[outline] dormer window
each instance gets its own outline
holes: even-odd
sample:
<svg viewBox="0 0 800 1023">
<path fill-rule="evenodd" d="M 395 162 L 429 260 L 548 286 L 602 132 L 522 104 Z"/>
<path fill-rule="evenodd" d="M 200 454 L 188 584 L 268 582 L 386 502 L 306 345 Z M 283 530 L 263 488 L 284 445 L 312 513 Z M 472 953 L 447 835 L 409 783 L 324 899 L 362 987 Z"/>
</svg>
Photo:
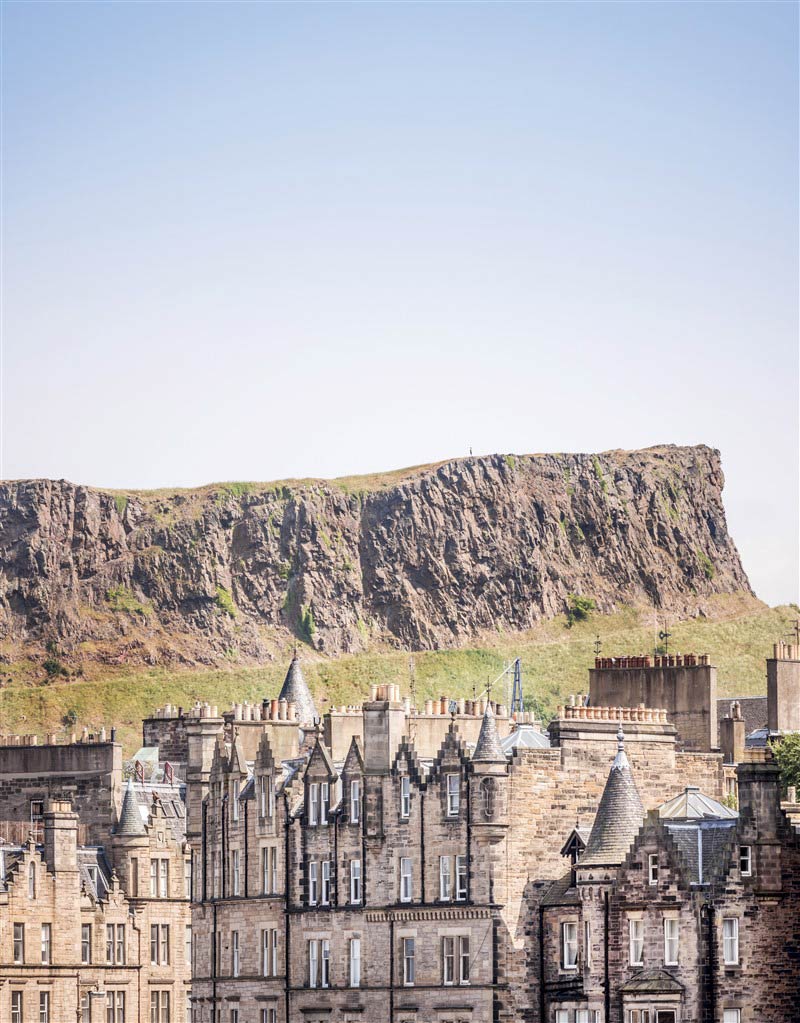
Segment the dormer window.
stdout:
<svg viewBox="0 0 800 1023">
<path fill-rule="evenodd" d="M 410 783 L 410 778 L 407 776 L 402 776 L 400 780 L 400 812 L 401 818 L 406 819 L 410 818 L 410 806 L 411 802 Z"/>
<path fill-rule="evenodd" d="M 267 778 L 265 775 L 261 775 L 259 781 L 259 814 L 261 818 L 265 818 L 267 815 Z"/>
<path fill-rule="evenodd" d="M 232 787 L 232 792 L 231 815 L 233 821 L 239 821 L 239 800 L 240 784 L 238 781 L 234 781 Z"/>
<path fill-rule="evenodd" d="M 657 854 L 648 854 L 648 883 L 651 885 L 657 885 L 659 877 L 659 862 Z"/>
<path fill-rule="evenodd" d="M 330 805 L 330 786 L 328 782 L 320 784 L 320 825 L 328 825 Z"/>
<path fill-rule="evenodd" d="M 319 819 L 319 800 L 320 796 L 318 783 L 310 783 L 309 789 L 308 823 L 312 826 L 317 826 Z"/>
<path fill-rule="evenodd" d="M 359 823 L 360 819 L 361 787 L 360 780 L 353 780 L 350 785 L 350 823 L 355 824 Z"/>
<path fill-rule="evenodd" d="M 751 846 L 739 846 L 739 868 L 741 876 L 746 877 L 751 876 L 752 870 L 752 865 Z"/>
<path fill-rule="evenodd" d="M 36 871 L 35 864 L 31 862 L 28 869 L 28 895 L 29 899 L 34 900 L 36 897 Z"/>
<path fill-rule="evenodd" d="M 446 779 L 447 807 L 447 817 L 454 817 L 459 814 L 460 804 L 460 776 L 456 774 L 447 774 Z"/>
</svg>

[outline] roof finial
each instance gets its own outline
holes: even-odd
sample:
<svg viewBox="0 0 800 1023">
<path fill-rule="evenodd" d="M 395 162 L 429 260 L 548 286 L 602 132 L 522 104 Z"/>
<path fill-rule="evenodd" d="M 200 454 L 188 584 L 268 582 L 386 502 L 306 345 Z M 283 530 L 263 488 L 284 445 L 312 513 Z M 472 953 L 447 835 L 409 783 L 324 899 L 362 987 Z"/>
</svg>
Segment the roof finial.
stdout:
<svg viewBox="0 0 800 1023">
<path fill-rule="evenodd" d="M 620 720 L 617 734 L 618 752 L 624 752 L 624 733 L 622 723 L 622 721 Z"/>
</svg>

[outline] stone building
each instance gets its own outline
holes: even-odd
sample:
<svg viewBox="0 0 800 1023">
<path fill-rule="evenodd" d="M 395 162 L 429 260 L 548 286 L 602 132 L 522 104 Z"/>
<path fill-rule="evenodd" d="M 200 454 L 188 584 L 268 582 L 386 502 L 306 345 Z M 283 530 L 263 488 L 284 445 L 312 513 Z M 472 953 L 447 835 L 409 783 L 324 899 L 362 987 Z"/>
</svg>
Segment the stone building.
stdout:
<svg viewBox="0 0 800 1023">
<path fill-rule="evenodd" d="M 539 913 L 564 872 L 563 847 L 587 842 L 616 750 L 619 720 L 625 727 L 626 754 L 636 774 L 640 804 L 631 843 L 645 813 L 693 785 L 717 802 L 724 798 L 736 770 L 717 751 L 684 749 L 665 711 L 656 708 L 575 706 L 563 708 L 546 736 L 528 723 L 515 729 L 502 707 L 483 701 L 453 707 L 445 700 L 419 714 L 394 686 L 382 686 L 356 711 L 327 713 L 318 723 L 283 714 L 296 733 L 290 757 L 275 755 L 273 735 L 285 746 L 285 734 L 267 717 L 240 710 L 227 720 L 207 711 L 187 720 L 190 823 L 194 819 L 193 924 L 195 943 L 192 1006 L 194 1023 L 286 1023 L 294 1020 L 385 1023 L 519 1023 L 553 1018 L 540 975 Z M 302 681 L 299 663 L 291 667 L 293 686 Z M 353 726 L 347 744 L 343 741 L 348 718 Z"/>
<path fill-rule="evenodd" d="M 800 837 L 780 807 L 779 770 L 764 754 L 752 754 L 738 766 L 739 814 L 691 787 L 646 815 L 620 731 L 619 745 L 588 840 L 564 845 L 573 861 L 568 871 L 546 889 L 532 928 L 540 953 L 537 983 L 540 1019 L 561 1023 L 672 1023 L 784 1023 L 794 1018 L 800 1002 Z"/>
<path fill-rule="evenodd" d="M 19 763 L 15 795 L 8 794 L 2 807 L 13 816 L 0 824 L 0 1021 L 13 1023 L 185 1023 L 189 1015 L 191 925 L 188 847 L 185 838 L 184 786 L 178 784 L 129 782 L 123 790 L 120 748 L 113 743 L 34 746 L 14 741 L 0 751 L 0 760 L 5 770 L 1 786 L 11 788 L 15 763 Z"/>
</svg>

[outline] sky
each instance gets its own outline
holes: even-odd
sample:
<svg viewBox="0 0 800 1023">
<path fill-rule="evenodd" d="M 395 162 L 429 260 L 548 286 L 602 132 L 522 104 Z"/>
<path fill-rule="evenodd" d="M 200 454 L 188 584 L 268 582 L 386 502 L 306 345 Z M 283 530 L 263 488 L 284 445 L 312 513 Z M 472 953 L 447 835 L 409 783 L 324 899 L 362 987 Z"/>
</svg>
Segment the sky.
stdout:
<svg viewBox="0 0 800 1023">
<path fill-rule="evenodd" d="M 2 475 L 7 478 L 53 477 L 106 487 L 135 488 L 366 473 L 475 453 L 584 451 L 702 442 L 722 450 L 728 523 L 755 591 L 771 604 L 798 600 L 798 14 L 795 3 L 574 4 L 432 3 L 6 3 L 2 6 Z"/>
</svg>

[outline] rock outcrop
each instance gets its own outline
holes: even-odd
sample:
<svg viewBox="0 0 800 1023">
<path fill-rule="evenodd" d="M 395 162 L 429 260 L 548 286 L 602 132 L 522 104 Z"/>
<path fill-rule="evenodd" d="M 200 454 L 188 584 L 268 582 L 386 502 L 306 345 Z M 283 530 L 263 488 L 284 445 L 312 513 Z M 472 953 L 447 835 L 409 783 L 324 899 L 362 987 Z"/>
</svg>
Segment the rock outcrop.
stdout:
<svg viewBox="0 0 800 1023">
<path fill-rule="evenodd" d="M 624 604 L 655 606 L 676 615 L 693 615 L 716 594 L 751 590 L 728 531 L 722 501 L 723 476 L 718 452 L 703 446 L 684 448 L 668 446 L 632 452 L 472 457 L 415 470 L 362 480 L 213 485 L 195 490 L 111 493 L 63 481 L 37 480 L 0 483 L 0 626 L 5 654 L 24 646 L 57 649 L 60 655 L 123 661 L 214 661 L 225 655 L 261 659 L 291 632 L 327 652 L 352 651 L 378 641 L 415 649 L 455 645 L 486 629 L 519 630 L 567 610 L 574 594 L 592 598 L 602 612 Z"/>
</svg>

